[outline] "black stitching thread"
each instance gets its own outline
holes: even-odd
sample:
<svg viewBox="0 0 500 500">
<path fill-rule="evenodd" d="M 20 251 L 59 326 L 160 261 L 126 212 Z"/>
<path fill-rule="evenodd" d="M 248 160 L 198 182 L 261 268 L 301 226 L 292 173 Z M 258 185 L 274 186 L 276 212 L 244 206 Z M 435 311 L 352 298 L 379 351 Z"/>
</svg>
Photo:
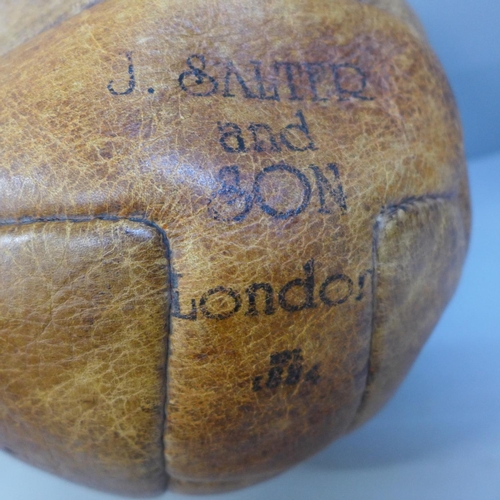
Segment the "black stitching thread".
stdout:
<svg viewBox="0 0 500 500">
<path fill-rule="evenodd" d="M 375 219 L 373 227 L 372 250 L 372 262 L 373 272 L 371 277 L 372 309 L 369 355 L 367 363 L 365 387 L 358 408 L 354 414 L 350 427 L 354 424 L 357 418 L 365 408 L 368 395 L 368 389 L 376 374 L 371 374 L 371 359 L 373 351 L 373 340 L 375 324 L 376 300 L 377 254 L 379 235 L 382 225 L 382 219 L 387 219 L 393 216 L 400 210 L 406 212 L 411 208 L 420 203 L 428 203 L 434 201 L 451 201 L 457 197 L 457 193 L 446 192 L 416 196 L 412 196 L 404 198 L 397 202 L 384 205 Z M 170 333 L 172 329 L 172 317 L 169 309 L 172 302 L 172 289 L 171 277 L 173 272 L 171 264 L 171 252 L 168 238 L 165 231 L 153 221 L 139 216 L 122 217 L 105 214 L 100 215 L 75 217 L 57 216 L 34 218 L 26 217 L 18 219 L 0 221 L 0 227 L 12 225 L 23 225 L 46 222 L 88 222 L 94 220 L 99 220 L 115 222 L 126 220 L 137 223 L 141 223 L 156 230 L 161 236 L 166 252 L 168 270 L 169 300 L 167 315 L 167 352 L 165 368 L 165 388 L 163 410 L 163 429 L 165 429 L 166 417 L 166 407 L 168 400 L 167 388 L 168 384 L 168 360 L 170 349 Z M 163 431 L 161 444 L 163 465 L 166 472 L 164 435 Z M 171 477 L 165 472 L 167 484 Z"/>
<path fill-rule="evenodd" d="M 366 406 L 369 392 L 369 387 L 374 380 L 376 374 L 371 372 L 371 360 L 373 352 L 373 348 L 375 324 L 375 316 L 377 308 L 376 298 L 377 276 L 377 252 L 380 232 L 383 227 L 383 221 L 393 217 L 400 210 L 406 212 L 411 208 L 422 203 L 429 203 L 435 201 L 451 201 L 457 198 L 458 194 L 451 192 L 439 193 L 407 197 L 402 199 L 398 202 L 384 205 L 375 219 L 373 226 L 372 251 L 372 267 L 373 271 L 371 277 L 372 305 L 371 325 L 370 338 L 369 354 L 367 362 L 365 387 L 358 407 L 354 414 L 349 428 L 351 428 Z"/>
<path fill-rule="evenodd" d="M 408 209 L 419 203 L 428 203 L 432 201 L 450 201 L 457 197 L 457 193 L 443 193 L 441 194 L 431 194 L 415 197 L 417 196 L 403 198 L 402 200 L 397 203 L 385 205 L 382 209 L 377 218 L 377 220 L 381 217 L 385 216 L 389 217 L 395 214 L 398 210 L 402 210 L 406 212 Z"/>
<path fill-rule="evenodd" d="M 64 216 L 49 216 L 36 218 L 30 217 L 25 217 L 15 220 L 0 220 L 0 227 L 19 226 L 40 223 L 67 222 L 78 223 L 90 222 L 96 220 L 112 222 L 129 221 L 135 223 L 142 224 L 155 230 L 160 236 L 167 262 L 167 271 L 168 301 L 165 313 L 166 345 L 165 348 L 165 368 L 162 377 L 164 381 L 162 394 L 160 394 L 161 400 L 161 411 L 160 415 L 162 428 L 160 444 L 162 468 L 164 476 L 164 481 L 163 488 L 167 490 L 170 479 L 170 476 L 167 471 L 167 467 L 165 455 L 165 431 L 167 418 L 166 411 L 168 400 L 168 364 L 170 352 L 170 335 L 172 331 L 172 316 L 170 312 L 170 308 L 172 303 L 172 285 L 171 281 L 173 274 L 171 262 L 171 250 L 169 241 L 165 231 L 157 224 L 153 221 L 143 217 L 137 216 L 122 217 L 113 215 L 104 214 L 93 216 L 76 216 L 72 217 Z"/>
</svg>

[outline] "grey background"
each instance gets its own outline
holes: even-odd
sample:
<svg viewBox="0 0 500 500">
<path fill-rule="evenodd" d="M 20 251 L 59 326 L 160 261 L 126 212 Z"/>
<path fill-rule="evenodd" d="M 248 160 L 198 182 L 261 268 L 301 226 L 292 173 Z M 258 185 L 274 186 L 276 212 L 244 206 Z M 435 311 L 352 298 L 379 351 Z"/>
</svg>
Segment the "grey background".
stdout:
<svg viewBox="0 0 500 500">
<path fill-rule="evenodd" d="M 466 147 L 469 158 L 473 158 L 500 150 L 500 131 L 498 127 L 500 116 L 500 44 L 499 40 L 500 14 L 500 0 L 410 0 L 409 2 L 417 13 L 423 23 L 430 41 L 445 68 L 455 93 L 462 116 L 464 126 Z"/>
<path fill-rule="evenodd" d="M 270 499 L 277 500 L 425 500 L 500 500 L 500 196 L 500 133 L 498 125 L 500 118 L 500 51 L 497 34 L 500 18 L 500 2 L 495 0 L 411 0 L 427 31 L 430 40 L 447 71 L 462 114 L 469 162 L 474 213 L 473 241 L 459 290 L 402 387 L 383 411 L 362 429 L 332 444 L 316 456 L 275 479 L 245 490 L 225 495 L 210 496 L 211 499 L 240 500 Z M 0 500 L 104 500 L 116 497 L 74 485 L 24 464 L 4 454 L 0 454 Z M 190 497 L 167 493 L 162 498 L 172 500 Z"/>
</svg>

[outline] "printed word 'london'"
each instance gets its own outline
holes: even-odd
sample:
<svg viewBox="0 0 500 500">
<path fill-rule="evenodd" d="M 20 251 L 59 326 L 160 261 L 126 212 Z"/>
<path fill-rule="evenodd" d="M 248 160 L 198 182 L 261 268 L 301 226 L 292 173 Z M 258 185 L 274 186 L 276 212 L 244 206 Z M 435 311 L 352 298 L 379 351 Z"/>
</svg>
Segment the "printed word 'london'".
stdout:
<svg viewBox="0 0 500 500">
<path fill-rule="evenodd" d="M 340 273 L 333 273 L 320 283 L 316 278 L 315 260 L 311 259 L 303 265 L 303 275 L 289 281 L 282 286 L 277 286 L 267 282 L 253 283 L 243 290 L 238 290 L 222 285 L 209 289 L 198 298 L 193 298 L 188 301 L 180 297 L 179 287 L 182 274 L 174 274 L 172 278 L 172 315 L 177 318 L 194 321 L 199 319 L 224 320 L 241 313 L 249 317 L 263 315 L 274 315 L 280 310 L 290 313 L 321 307 L 337 307 L 351 300 L 359 301 L 363 299 L 365 286 L 367 277 L 373 273 L 370 269 L 358 276 L 356 285 L 348 275 Z M 186 311 L 186 304 L 191 304 Z"/>
</svg>

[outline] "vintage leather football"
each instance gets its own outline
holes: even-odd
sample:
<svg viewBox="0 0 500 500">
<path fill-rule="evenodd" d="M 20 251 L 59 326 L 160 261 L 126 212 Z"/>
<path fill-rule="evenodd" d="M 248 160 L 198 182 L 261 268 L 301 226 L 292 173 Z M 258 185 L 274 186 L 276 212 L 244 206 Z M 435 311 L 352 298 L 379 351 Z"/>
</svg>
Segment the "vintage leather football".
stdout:
<svg viewBox="0 0 500 500">
<path fill-rule="evenodd" d="M 276 475 L 367 420 L 385 403 L 406 374 L 455 289 L 466 252 L 470 226 L 468 186 L 459 119 L 449 85 L 412 12 L 400 1 L 310 0 L 127 0 L 34 2 L 0 0 L 0 248 L 0 446 L 21 459 L 75 481 L 129 495 L 156 494 L 168 487 L 187 492 L 211 492 L 241 487 Z"/>
</svg>

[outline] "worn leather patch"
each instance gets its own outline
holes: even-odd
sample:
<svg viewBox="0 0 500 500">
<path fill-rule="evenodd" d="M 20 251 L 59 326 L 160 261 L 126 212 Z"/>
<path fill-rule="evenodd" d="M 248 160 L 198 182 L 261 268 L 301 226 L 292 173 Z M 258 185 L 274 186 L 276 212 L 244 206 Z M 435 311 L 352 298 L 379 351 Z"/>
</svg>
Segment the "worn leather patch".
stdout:
<svg viewBox="0 0 500 500">
<path fill-rule="evenodd" d="M 69 18 L 103 0 L 23 0 L 19 1 L 13 0 L 0 0 L 0 56 L 50 28 L 56 27 Z"/>
<path fill-rule="evenodd" d="M 456 199 L 429 196 L 416 199 L 409 199 L 385 208 L 377 219 L 374 231 L 374 277 L 372 285 L 374 300 L 373 329 L 367 386 L 359 412 L 353 426 L 358 426 L 375 414 L 392 395 L 409 370 L 434 327 L 457 285 L 467 248 L 467 240 L 461 212 Z"/>
<path fill-rule="evenodd" d="M 95 5 L 102 2 L 102 0 L 0 0 L 0 56 L 49 29 L 56 28 L 66 20 Z M 387 11 L 406 22 L 415 32 L 423 37 L 423 30 L 416 16 L 404 0 L 358 0 L 364 3 L 370 4 Z"/>
<path fill-rule="evenodd" d="M 0 274 L 2 278 L 0 293 L 0 446 L 31 463 L 70 479 L 78 479 L 85 475 L 91 485 L 116 491 L 136 494 L 162 490 L 165 483 L 162 450 L 163 401 L 166 353 L 168 301 L 168 263 L 164 241 L 156 229 L 140 222 L 92 220 L 65 220 L 0 227 Z"/>
</svg>

